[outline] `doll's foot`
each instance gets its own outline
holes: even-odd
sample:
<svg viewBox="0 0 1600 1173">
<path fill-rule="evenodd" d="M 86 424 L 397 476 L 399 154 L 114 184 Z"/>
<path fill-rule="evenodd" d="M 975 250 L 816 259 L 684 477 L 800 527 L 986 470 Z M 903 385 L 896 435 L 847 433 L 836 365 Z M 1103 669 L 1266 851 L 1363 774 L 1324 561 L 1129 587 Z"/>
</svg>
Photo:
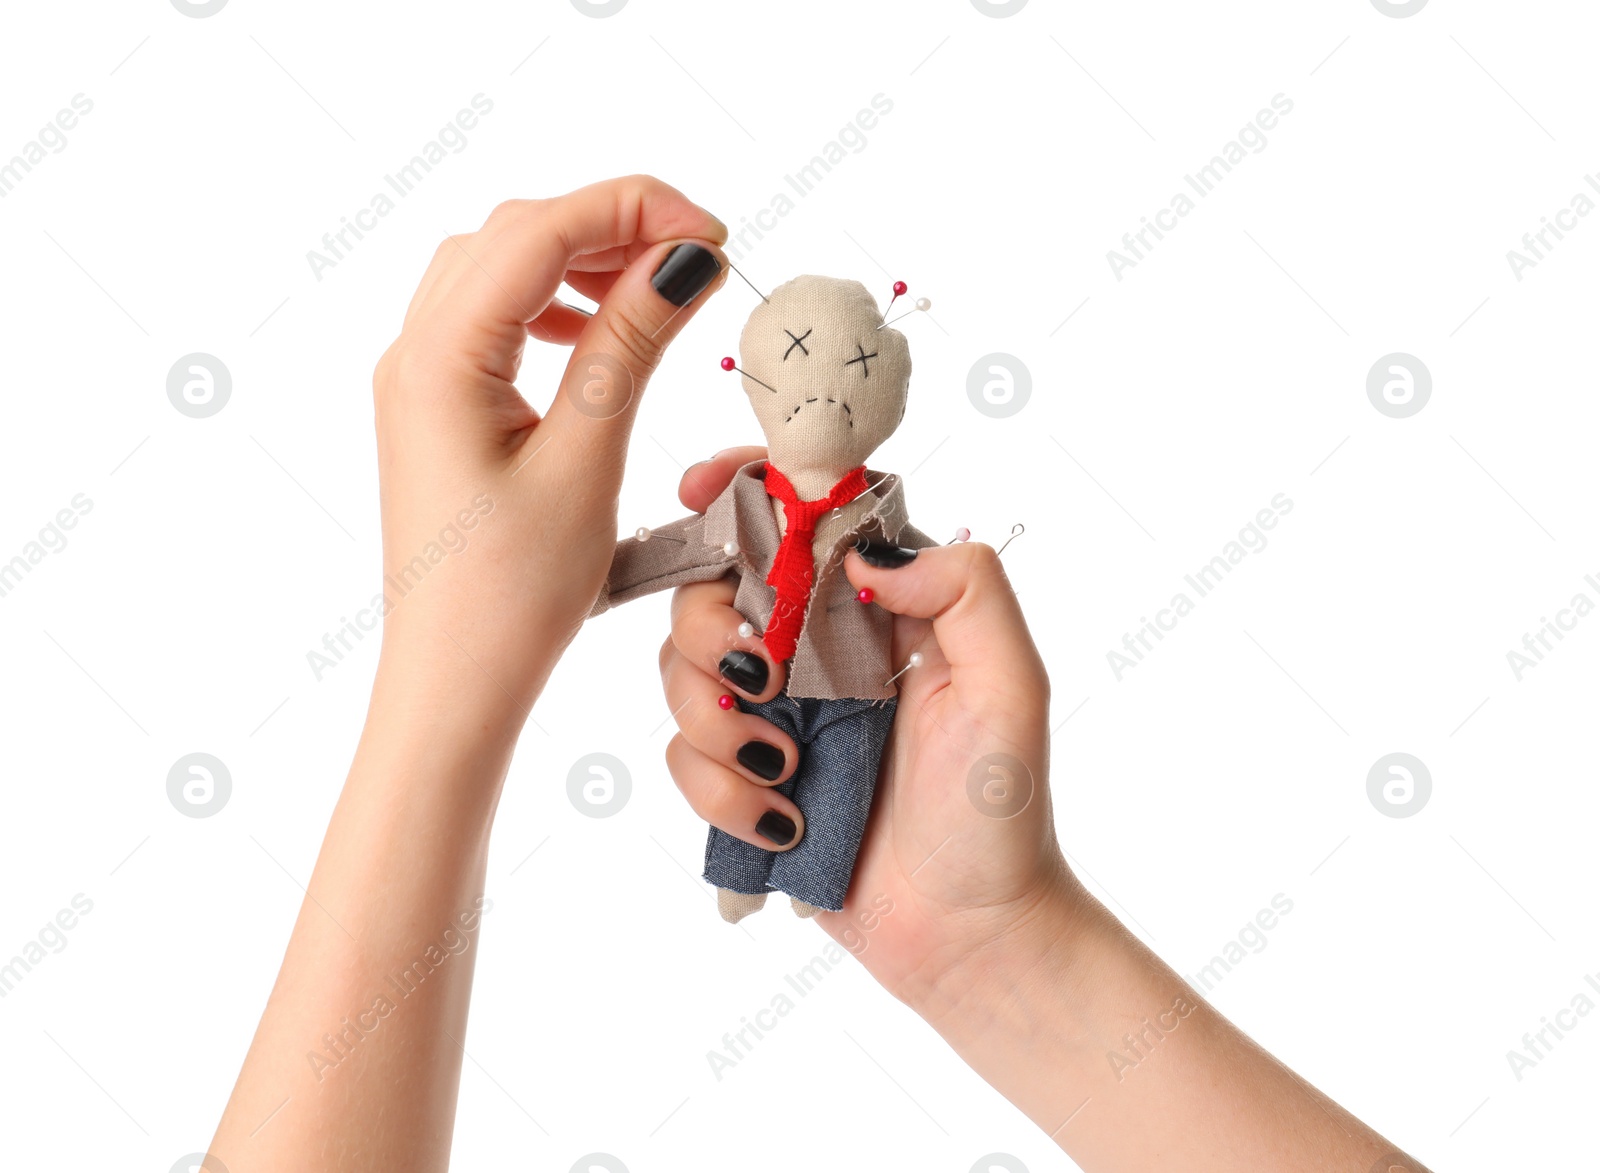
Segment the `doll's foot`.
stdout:
<svg viewBox="0 0 1600 1173">
<path fill-rule="evenodd" d="M 717 892 L 718 910 L 723 919 L 731 924 L 737 923 L 746 916 L 758 911 L 762 908 L 766 899 L 766 893 L 747 894 L 719 888 Z"/>
<path fill-rule="evenodd" d="M 791 897 L 792 908 L 796 915 L 803 918 L 811 918 L 820 913 L 823 909 L 795 898 Z"/>
</svg>

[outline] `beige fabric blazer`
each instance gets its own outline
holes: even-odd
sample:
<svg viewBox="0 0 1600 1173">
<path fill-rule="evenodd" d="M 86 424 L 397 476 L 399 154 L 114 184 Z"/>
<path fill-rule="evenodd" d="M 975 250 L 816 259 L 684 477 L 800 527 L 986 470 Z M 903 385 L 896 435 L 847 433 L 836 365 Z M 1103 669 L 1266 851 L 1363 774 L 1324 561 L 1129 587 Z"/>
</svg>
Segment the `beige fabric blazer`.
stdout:
<svg viewBox="0 0 1600 1173">
<path fill-rule="evenodd" d="M 758 631 L 767 628 L 777 592 L 765 582 L 780 543 L 778 525 L 763 481 L 764 459 L 741 466 L 730 484 L 702 516 L 692 516 L 653 530 L 647 541 L 624 537 L 617 545 L 609 575 L 589 615 L 640 596 L 691 582 L 735 576 L 739 582 L 734 605 Z M 866 477 L 876 503 L 856 527 L 837 540 L 828 563 L 818 575 L 789 670 L 787 692 L 794 697 L 880 699 L 896 695 L 890 653 L 891 615 L 877 605 L 860 603 L 842 569 L 843 558 L 861 535 L 915 549 L 936 543 L 907 522 L 901 478 L 868 469 Z"/>
</svg>

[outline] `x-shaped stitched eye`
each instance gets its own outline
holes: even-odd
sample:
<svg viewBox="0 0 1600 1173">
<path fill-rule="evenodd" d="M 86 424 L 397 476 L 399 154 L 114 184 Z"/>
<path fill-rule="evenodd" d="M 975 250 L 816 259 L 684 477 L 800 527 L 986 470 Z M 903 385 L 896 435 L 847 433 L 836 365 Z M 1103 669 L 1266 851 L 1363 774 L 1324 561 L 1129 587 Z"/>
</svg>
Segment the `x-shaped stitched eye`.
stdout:
<svg viewBox="0 0 1600 1173">
<path fill-rule="evenodd" d="M 797 346 L 802 350 L 803 354 L 809 355 L 809 350 L 803 345 L 804 341 L 813 332 L 814 328 L 809 328 L 805 333 L 797 337 L 790 331 L 785 328 L 785 333 L 792 339 L 791 343 L 785 352 L 783 359 L 786 360 L 792 350 Z"/>
<path fill-rule="evenodd" d="M 846 365 L 852 365 L 858 362 L 863 366 L 863 375 L 864 379 L 869 376 L 869 369 L 867 359 L 879 356 L 877 351 L 870 354 L 865 353 L 863 348 L 859 342 L 857 346 L 858 352 L 857 357 L 847 361 Z"/>
</svg>

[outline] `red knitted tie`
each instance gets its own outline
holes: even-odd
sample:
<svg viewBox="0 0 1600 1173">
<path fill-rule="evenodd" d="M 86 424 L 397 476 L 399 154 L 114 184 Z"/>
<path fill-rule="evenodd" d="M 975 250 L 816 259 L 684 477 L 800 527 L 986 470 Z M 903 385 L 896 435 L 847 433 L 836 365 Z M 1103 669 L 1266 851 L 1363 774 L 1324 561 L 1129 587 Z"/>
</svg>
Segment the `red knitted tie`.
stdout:
<svg viewBox="0 0 1600 1173">
<path fill-rule="evenodd" d="M 785 528 L 766 583 L 777 589 L 777 599 L 763 639 L 774 660 L 780 664 L 794 655 L 814 583 L 814 563 L 812 547 L 817 523 L 822 516 L 862 495 L 868 489 L 864 465 L 851 470 L 823 498 L 812 501 L 801 501 L 791 483 L 770 462 L 766 465 L 765 482 L 767 493 L 783 503 Z"/>
</svg>

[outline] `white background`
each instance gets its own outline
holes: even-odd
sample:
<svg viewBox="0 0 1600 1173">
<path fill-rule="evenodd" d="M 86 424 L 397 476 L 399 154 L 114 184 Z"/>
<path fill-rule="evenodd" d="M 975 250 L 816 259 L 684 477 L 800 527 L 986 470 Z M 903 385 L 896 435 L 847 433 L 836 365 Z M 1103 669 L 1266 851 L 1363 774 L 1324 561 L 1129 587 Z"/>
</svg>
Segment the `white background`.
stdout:
<svg viewBox="0 0 1600 1173">
<path fill-rule="evenodd" d="M 872 463 L 905 474 L 912 518 L 932 535 L 1025 533 L 1004 556 L 1053 677 L 1054 793 L 1062 837 L 1089 884 L 1182 973 L 1193 974 L 1280 892 L 1294 909 L 1211 994 L 1221 1009 L 1302 1074 L 1431 1166 L 1465 1171 L 1590 1162 L 1600 1017 L 1591 1015 L 1518 1081 L 1505 1056 L 1600 971 L 1592 889 L 1598 618 L 1587 618 L 1519 682 L 1505 655 L 1600 573 L 1593 527 L 1594 273 L 1600 218 L 1591 215 L 1518 281 L 1505 254 L 1581 191 L 1596 158 L 1592 17 L 1586 4 L 1439 3 L 1394 20 L 1367 1 L 1031 5 L 1001 20 L 960 1 L 783 6 L 637 1 L 604 20 L 561 2 L 448 5 L 233 3 L 207 20 L 147 1 L 8 7 L 0 159 L 20 149 L 80 92 L 94 108 L 0 203 L 6 381 L 0 562 L 17 554 L 78 493 L 94 507 L 0 604 L 6 779 L 0 828 L 0 960 L 23 948 L 79 892 L 94 908 L 0 1004 L 2 1165 L 165 1170 L 208 1142 L 268 993 L 361 723 L 377 639 L 316 680 L 305 655 L 377 591 L 379 555 L 369 376 L 436 244 L 508 197 L 550 195 L 617 173 L 654 172 L 740 227 L 880 92 L 894 109 L 740 264 L 761 285 L 816 271 L 932 297 L 932 318 L 905 322 L 916 366 L 906 423 Z M 455 1144 L 459 1169 L 566 1168 L 582 1153 L 612 1152 L 632 1169 L 968 1168 L 993 1151 L 1049 1171 L 1072 1164 L 853 964 L 838 968 L 720 1082 L 705 1059 L 826 943 L 778 903 L 734 929 L 718 920 L 698 872 L 704 832 L 663 771 L 666 710 L 653 666 L 668 607 L 662 595 L 602 617 L 583 632 L 538 705 L 513 767 L 497 825 Z M 623 528 L 677 517 L 678 467 L 758 434 L 715 360 L 731 350 L 754 295 L 733 283 L 681 335 L 642 405 L 623 494 Z M 1106 656 L 1280 492 L 1294 503 L 1269 538 L 1120 682 Z M 306 257 L 479 92 L 494 110 L 364 241 L 317 280 Z M 1117 279 L 1105 257 L 1281 92 L 1294 111 L 1142 261 Z M 565 794 L 568 767 L 595 750 L 628 763 L 634 796 L 615 818 L 584 818 Z M 188 419 L 167 402 L 167 369 L 195 350 L 227 363 L 233 398 L 214 418 Z M 234 793 L 217 816 L 186 819 L 167 800 L 168 767 L 197 750 L 227 763 Z M 991 351 L 1012 354 L 1032 372 L 1032 399 L 1009 419 L 982 415 L 966 396 L 968 368 Z M 1394 420 L 1367 400 L 1368 368 L 1398 350 L 1427 364 L 1434 392 L 1418 415 Z M 1386 818 L 1366 795 L 1371 764 L 1397 750 L 1426 762 L 1434 790 L 1418 815 Z M 520 385 L 541 406 L 563 359 L 532 351 Z"/>
</svg>

